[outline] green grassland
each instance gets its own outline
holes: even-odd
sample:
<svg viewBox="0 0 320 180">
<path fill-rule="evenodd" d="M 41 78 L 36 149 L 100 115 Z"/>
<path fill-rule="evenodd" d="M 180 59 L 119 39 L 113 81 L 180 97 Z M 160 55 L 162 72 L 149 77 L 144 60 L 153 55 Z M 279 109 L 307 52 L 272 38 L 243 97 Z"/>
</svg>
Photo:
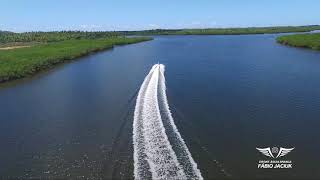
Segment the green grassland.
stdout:
<svg viewBox="0 0 320 180">
<path fill-rule="evenodd" d="M 151 40 L 151 38 L 147 37 L 140 37 L 128 38 L 121 36 L 114 36 L 112 37 L 100 38 L 100 37 L 96 39 L 92 38 L 81 38 L 79 39 L 69 38 L 69 40 L 65 39 L 61 41 L 51 42 L 44 42 L 39 44 L 35 43 L 33 46 L 29 47 L 7 50 L 0 50 L 0 82 L 21 78 L 34 74 L 39 71 L 45 69 L 51 68 L 56 64 L 60 63 L 98 51 L 112 48 L 116 45 L 122 45 L 136 43 L 144 41 Z"/>
<path fill-rule="evenodd" d="M 315 50 L 320 50 L 320 33 L 314 33 L 312 34 L 301 34 L 287 35 L 281 36 L 277 38 L 277 42 L 282 44 L 291 46 L 296 47 L 309 48 Z"/>
</svg>

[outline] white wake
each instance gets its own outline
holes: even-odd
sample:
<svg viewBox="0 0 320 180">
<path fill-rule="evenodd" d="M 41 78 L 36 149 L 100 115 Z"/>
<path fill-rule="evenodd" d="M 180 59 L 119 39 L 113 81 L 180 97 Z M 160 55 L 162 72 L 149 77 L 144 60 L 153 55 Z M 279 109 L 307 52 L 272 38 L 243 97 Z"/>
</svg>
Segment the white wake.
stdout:
<svg viewBox="0 0 320 180">
<path fill-rule="evenodd" d="M 160 64 L 156 64 L 152 68 L 141 86 L 137 97 L 134 115 L 133 130 L 134 158 L 134 179 L 203 179 L 199 170 L 177 128 L 172 117 L 167 100 L 164 72 L 164 65 Z"/>
</svg>

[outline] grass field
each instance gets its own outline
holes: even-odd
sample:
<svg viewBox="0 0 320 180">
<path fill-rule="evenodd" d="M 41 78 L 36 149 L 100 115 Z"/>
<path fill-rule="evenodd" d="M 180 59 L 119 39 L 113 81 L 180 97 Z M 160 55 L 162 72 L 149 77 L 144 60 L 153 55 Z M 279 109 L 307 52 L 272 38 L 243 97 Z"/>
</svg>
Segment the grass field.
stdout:
<svg viewBox="0 0 320 180">
<path fill-rule="evenodd" d="M 301 34 L 287 35 L 281 36 L 277 38 L 277 42 L 282 44 L 291 46 L 296 47 L 309 48 L 315 50 L 320 50 L 320 33 L 315 33 L 313 34 Z"/>
<path fill-rule="evenodd" d="M 112 48 L 116 45 L 122 45 L 136 43 L 144 41 L 151 40 L 151 38 L 146 37 L 142 37 L 128 38 L 119 36 L 117 37 L 113 37 L 101 39 L 92 39 L 70 40 L 47 43 L 36 44 L 30 47 L 6 50 L 0 50 L 0 82 L 21 78 L 31 75 L 41 70 L 51 68 L 56 64 L 60 63 L 98 51 Z"/>
</svg>

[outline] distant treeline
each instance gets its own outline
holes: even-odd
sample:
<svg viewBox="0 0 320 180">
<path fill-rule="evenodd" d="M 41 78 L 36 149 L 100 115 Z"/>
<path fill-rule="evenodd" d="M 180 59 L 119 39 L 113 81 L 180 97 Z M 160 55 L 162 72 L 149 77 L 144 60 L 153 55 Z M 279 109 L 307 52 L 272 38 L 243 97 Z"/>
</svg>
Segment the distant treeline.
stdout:
<svg viewBox="0 0 320 180">
<path fill-rule="evenodd" d="M 1 31 L 0 29 L 0 35 L 4 35 L 12 33 L 13 32 L 7 31 Z"/>
<path fill-rule="evenodd" d="M 55 42 L 67 40 L 94 39 L 106 38 L 113 37 L 121 35 L 120 34 L 116 32 L 102 32 L 104 31 L 96 32 L 74 31 L 64 31 L 42 32 L 34 32 L 16 33 L 5 31 L 0 31 L 0 43 L 21 42 Z"/>
<path fill-rule="evenodd" d="M 266 34 L 277 33 L 300 32 L 306 32 L 316 30 L 320 30 L 320 25 L 311 25 L 309 26 L 290 26 L 268 27 L 259 27 L 237 28 L 220 28 L 198 29 L 157 29 L 153 30 L 133 31 L 102 31 L 96 32 L 74 31 L 64 31 L 42 32 L 34 32 L 16 33 L 5 31 L 0 31 L 0 43 L 25 42 L 55 42 L 67 40 L 88 39 L 96 39 L 114 37 L 118 36 L 135 35 L 199 35 L 230 35 L 253 34 Z"/>
<path fill-rule="evenodd" d="M 237 28 L 219 28 L 197 29 L 157 29 L 153 30 L 135 31 L 121 31 L 118 33 L 125 35 L 231 35 L 252 34 L 265 34 L 278 33 L 299 32 L 306 32 L 316 30 L 320 30 L 320 26 L 318 25 L 311 25 L 309 26 L 289 26 L 267 27 L 259 27 Z"/>
</svg>

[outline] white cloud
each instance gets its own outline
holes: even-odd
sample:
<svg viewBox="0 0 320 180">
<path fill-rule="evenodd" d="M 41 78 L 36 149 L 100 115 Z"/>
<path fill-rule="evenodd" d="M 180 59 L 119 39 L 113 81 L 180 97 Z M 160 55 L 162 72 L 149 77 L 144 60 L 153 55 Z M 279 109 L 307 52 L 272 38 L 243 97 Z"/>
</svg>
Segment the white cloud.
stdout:
<svg viewBox="0 0 320 180">
<path fill-rule="evenodd" d="M 102 30 L 102 26 L 101 25 L 91 24 L 82 24 L 78 27 L 80 27 L 80 30 L 89 31 L 97 31 Z"/>
<path fill-rule="evenodd" d="M 149 24 L 149 26 L 148 24 L 149 28 L 154 29 L 159 29 L 161 26 L 157 24 Z"/>
</svg>

